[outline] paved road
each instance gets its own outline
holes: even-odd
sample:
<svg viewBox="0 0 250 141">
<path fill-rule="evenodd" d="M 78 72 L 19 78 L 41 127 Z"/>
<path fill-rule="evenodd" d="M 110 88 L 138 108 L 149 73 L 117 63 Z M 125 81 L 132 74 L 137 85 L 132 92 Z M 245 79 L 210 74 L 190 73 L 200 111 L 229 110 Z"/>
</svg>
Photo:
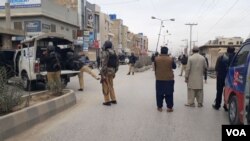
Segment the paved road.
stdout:
<svg viewBox="0 0 250 141">
<path fill-rule="evenodd" d="M 76 90 L 77 99 L 77 104 L 71 108 L 53 117 L 25 132 L 12 138 L 8 139 L 8 141 L 89 141 L 183 141 L 221 141 L 221 124 L 228 124 L 227 113 L 222 110 L 218 111 L 213 110 L 211 106 L 213 102 L 215 94 L 215 80 L 210 78 L 205 86 L 204 107 L 202 108 L 194 107 L 196 108 L 184 107 L 187 98 L 186 89 L 186 85 L 183 77 L 178 76 L 179 70 L 174 71 L 176 80 L 174 98 L 174 113 L 167 113 L 165 106 L 163 112 L 158 112 L 156 109 L 154 72 L 150 70 L 142 73 L 137 73 L 133 76 L 127 76 L 127 66 L 121 66 L 115 80 L 115 88 L 117 96 L 118 104 L 110 107 L 106 107 L 102 105 L 103 99 L 100 83 L 89 76 L 85 74 L 85 80 L 86 84 L 84 92 L 78 92 L 77 90 L 79 86 L 77 77 L 73 78 L 68 87 Z"/>
</svg>

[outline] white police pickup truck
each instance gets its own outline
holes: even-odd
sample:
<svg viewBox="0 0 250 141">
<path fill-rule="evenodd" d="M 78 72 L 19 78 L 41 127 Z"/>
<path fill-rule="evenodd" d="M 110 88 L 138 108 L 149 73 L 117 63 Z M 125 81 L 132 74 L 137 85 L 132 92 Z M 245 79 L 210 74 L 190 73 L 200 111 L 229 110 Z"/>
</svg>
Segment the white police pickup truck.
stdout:
<svg viewBox="0 0 250 141">
<path fill-rule="evenodd" d="M 46 51 L 49 42 L 53 42 L 54 46 L 56 46 L 56 51 L 60 54 L 61 58 L 60 60 L 61 66 L 61 76 L 62 84 L 63 84 L 65 88 L 67 84 L 70 80 L 70 77 L 77 75 L 80 71 L 68 70 L 65 63 L 67 62 L 67 52 L 72 51 L 73 50 L 69 47 L 72 45 L 72 41 L 69 39 L 60 34 L 54 33 L 48 33 L 33 37 L 29 39 L 22 41 L 21 45 L 21 49 L 17 50 L 15 50 L 13 61 L 14 61 L 14 69 L 16 77 L 17 77 L 21 78 L 24 90 L 30 90 L 34 87 L 35 87 L 37 82 L 41 82 L 46 83 L 46 75 L 47 73 L 45 64 L 40 63 L 41 56 L 42 58 L 43 56 L 43 52 Z"/>
</svg>

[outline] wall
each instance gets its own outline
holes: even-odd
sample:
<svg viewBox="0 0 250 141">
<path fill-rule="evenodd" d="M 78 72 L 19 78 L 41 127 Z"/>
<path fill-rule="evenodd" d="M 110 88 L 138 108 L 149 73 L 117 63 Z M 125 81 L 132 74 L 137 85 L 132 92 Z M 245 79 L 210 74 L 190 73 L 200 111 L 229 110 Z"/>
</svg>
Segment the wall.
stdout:
<svg viewBox="0 0 250 141">
<path fill-rule="evenodd" d="M 58 5 L 54 0 L 42 0 L 41 3 L 41 7 L 27 8 L 17 8 L 11 9 L 12 23 L 10 28 L 14 29 L 14 22 L 22 22 L 22 27 L 24 30 L 24 21 L 36 21 L 33 23 L 37 23 L 37 26 L 41 21 L 41 29 L 43 23 L 48 25 L 55 24 L 56 26 L 56 32 L 64 35 L 72 39 L 73 39 L 73 35 L 72 30 L 76 30 L 78 27 L 77 12 L 78 11 L 70 8 L 66 8 L 66 7 L 62 5 Z M 5 20 L 4 15 L 5 17 L 5 11 L 4 9 L 0 9 L 0 27 L 3 27 L 5 24 Z M 31 35 L 36 35 L 42 32 L 50 32 L 48 31 L 39 31 L 35 32 L 29 32 L 26 34 Z"/>
<path fill-rule="evenodd" d="M 14 29 L 14 22 L 22 22 L 22 27 L 24 31 L 24 25 L 25 21 L 39 21 L 41 22 L 41 31 L 35 32 L 27 32 L 26 35 L 30 36 L 34 36 L 42 33 L 43 32 L 51 32 L 50 30 L 48 31 L 42 28 L 43 26 L 43 24 L 49 25 L 51 29 L 51 24 L 55 24 L 56 26 L 56 33 L 62 34 L 71 39 L 73 39 L 73 30 L 77 31 L 77 27 L 72 25 L 61 22 L 53 19 L 41 16 L 37 17 L 22 17 L 12 18 L 12 21 L 11 28 Z M 0 21 L 0 27 L 4 26 L 4 24 L 1 24 L 5 22 L 5 20 L 1 18 Z M 61 28 L 62 27 L 64 28 Z"/>
<path fill-rule="evenodd" d="M 101 40 L 100 38 L 101 42 L 100 41 L 101 46 L 102 46 L 106 40 L 110 40 L 113 41 L 114 34 L 112 33 L 111 29 L 113 25 L 113 21 L 111 21 L 108 15 L 104 13 L 100 13 L 100 34 Z"/>
<path fill-rule="evenodd" d="M 43 14 L 52 18 L 54 18 L 66 23 L 71 24 L 77 26 L 78 26 L 78 17 L 77 10 L 75 10 L 71 8 L 67 8 L 63 6 L 59 5 L 52 1 L 55 1 L 53 0 L 43 0 L 42 3 L 42 12 Z"/>
<path fill-rule="evenodd" d="M 122 29 L 123 21 L 120 19 L 116 19 L 118 20 L 114 20 L 113 23 L 111 30 L 114 35 L 113 41 L 113 45 L 116 52 L 117 52 L 121 51 L 119 50 L 122 46 Z"/>
<path fill-rule="evenodd" d="M 128 27 L 124 25 L 122 27 L 122 45 L 123 49 L 124 49 L 128 47 L 127 43 L 128 39 L 128 34 L 127 36 L 128 31 Z"/>
</svg>

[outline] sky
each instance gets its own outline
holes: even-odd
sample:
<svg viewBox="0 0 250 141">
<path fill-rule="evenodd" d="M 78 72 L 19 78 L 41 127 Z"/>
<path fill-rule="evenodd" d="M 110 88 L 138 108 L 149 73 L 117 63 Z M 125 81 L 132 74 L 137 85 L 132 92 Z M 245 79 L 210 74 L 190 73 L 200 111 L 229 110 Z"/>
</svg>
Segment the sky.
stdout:
<svg viewBox="0 0 250 141">
<path fill-rule="evenodd" d="M 190 40 L 190 26 L 184 24 L 193 23 L 198 24 L 192 27 L 192 40 L 197 46 L 201 46 L 210 40 L 213 40 L 217 37 L 241 37 L 245 40 L 250 34 L 250 0 L 88 0 L 90 3 L 100 5 L 102 13 L 111 14 L 116 14 L 118 19 L 122 19 L 124 25 L 128 26 L 130 31 L 134 33 L 142 33 L 149 38 L 149 50 L 155 51 L 161 24 L 160 20 L 152 19 L 150 18 L 153 16 L 163 20 L 174 18 L 176 21 L 164 21 L 159 43 L 160 46 L 168 42 L 168 46 L 173 54 L 182 51 L 187 44 L 187 41 L 182 41 L 186 39 Z M 164 40 L 164 34 L 165 36 L 165 43 Z"/>
</svg>

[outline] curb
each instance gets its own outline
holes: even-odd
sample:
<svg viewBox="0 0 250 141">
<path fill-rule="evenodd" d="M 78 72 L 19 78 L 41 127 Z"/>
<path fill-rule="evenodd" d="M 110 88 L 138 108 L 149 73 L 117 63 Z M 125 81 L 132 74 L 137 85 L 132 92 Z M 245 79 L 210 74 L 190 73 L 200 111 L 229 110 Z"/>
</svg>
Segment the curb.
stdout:
<svg viewBox="0 0 250 141">
<path fill-rule="evenodd" d="M 48 101 L 45 101 L 36 105 L 32 106 L 10 114 L 0 117 L 0 141 L 1 141 L 7 138 L 22 132 L 27 129 L 30 128 L 35 125 L 62 111 L 76 104 L 76 98 L 75 94 L 73 90 L 68 90 L 70 91 L 66 94 Z"/>
</svg>

